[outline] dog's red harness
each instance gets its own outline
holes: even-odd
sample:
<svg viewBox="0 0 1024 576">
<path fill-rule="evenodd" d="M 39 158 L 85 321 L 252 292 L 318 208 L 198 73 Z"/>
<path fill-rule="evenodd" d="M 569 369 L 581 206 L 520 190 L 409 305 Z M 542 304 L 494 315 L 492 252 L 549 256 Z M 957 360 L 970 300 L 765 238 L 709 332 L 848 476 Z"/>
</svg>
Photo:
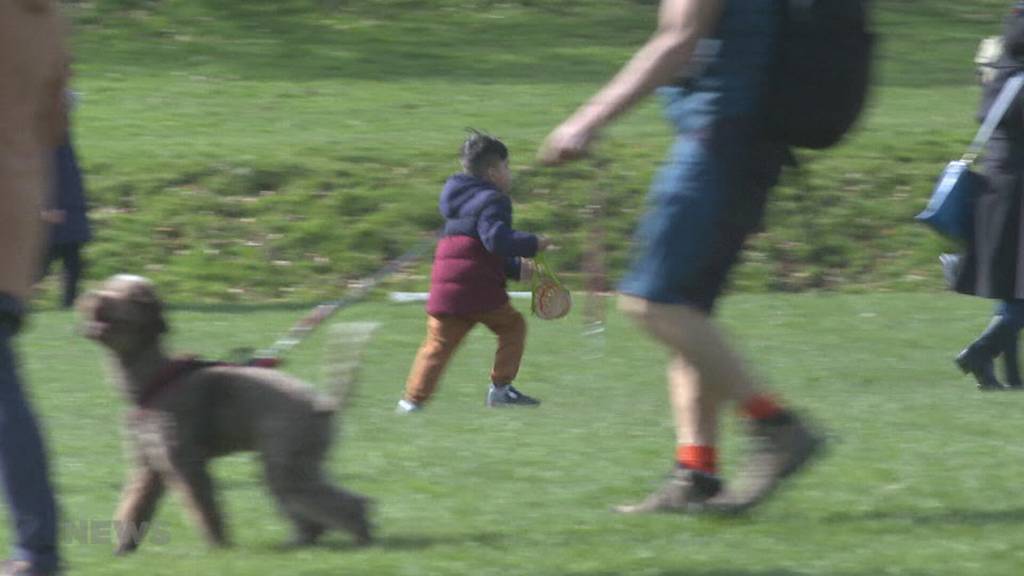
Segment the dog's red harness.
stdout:
<svg viewBox="0 0 1024 576">
<path fill-rule="evenodd" d="M 196 356 L 183 356 L 171 360 L 150 382 L 138 400 L 136 406 L 136 412 L 137 416 L 148 410 L 155 399 L 168 390 L 172 388 L 186 376 L 197 370 L 211 367 L 226 366 L 244 366 L 271 369 L 276 367 L 280 362 L 275 358 L 254 358 L 243 364 L 218 361 L 209 361 L 200 359 Z"/>
<path fill-rule="evenodd" d="M 228 365 L 226 363 L 213 361 L 204 361 L 192 355 L 171 360 L 151 381 L 140 397 L 137 403 L 138 409 L 143 411 L 149 408 L 151 403 L 163 393 L 171 388 L 189 374 L 200 369 L 211 367 Z"/>
</svg>

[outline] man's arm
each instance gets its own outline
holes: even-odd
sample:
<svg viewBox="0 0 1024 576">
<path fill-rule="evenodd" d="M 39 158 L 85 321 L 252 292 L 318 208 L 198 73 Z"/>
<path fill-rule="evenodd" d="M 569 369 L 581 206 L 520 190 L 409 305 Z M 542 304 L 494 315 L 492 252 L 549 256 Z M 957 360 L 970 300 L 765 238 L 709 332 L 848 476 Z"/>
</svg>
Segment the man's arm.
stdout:
<svg viewBox="0 0 1024 576">
<path fill-rule="evenodd" d="M 720 16 L 725 0 L 663 0 L 659 9 L 658 28 L 650 39 L 634 55 L 612 80 L 551 134 L 540 151 L 540 159 L 547 163 L 560 163 L 583 155 L 597 131 L 616 117 L 630 108 L 656 88 L 669 82 L 677 76 L 690 61 L 698 41 L 712 31 Z"/>
<path fill-rule="evenodd" d="M 32 283 L 37 276 L 42 253 L 43 229 L 40 214 L 49 203 L 52 154 L 64 129 L 65 115 L 62 104 L 67 60 L 63 43 L 63 24 L 50 0 L 24 0 L 17 2 L 0 2 L 0 292 L 23 300 L 30 295 Z"/>
</svg>

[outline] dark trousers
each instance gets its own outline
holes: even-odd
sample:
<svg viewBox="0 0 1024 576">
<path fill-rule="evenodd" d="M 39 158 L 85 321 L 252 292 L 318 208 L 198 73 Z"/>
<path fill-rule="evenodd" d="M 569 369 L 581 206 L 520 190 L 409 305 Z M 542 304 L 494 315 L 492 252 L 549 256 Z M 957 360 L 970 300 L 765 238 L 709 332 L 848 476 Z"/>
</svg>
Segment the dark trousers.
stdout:
<svg viewBox="0 0 1024 576">
<path fill-rule="evenodd" d="M 14 527 L 14 559 L 27 561 L 38 571 L 54 571 L 57 565 L 57 517 L 55 500 L 48 476 L 48 469 L 43 441 L 35 418 L 24 395 L 17 373 L 12 345 L 14 326 L 5 320 L 3 305 L 6 298 L 0 295 L 0 481 Z"/>
<path fill-rule="evenodd" d="M 1003 317 L 1006 322 L 1018 332 L 1024 327 L 1024 300 L 1006 300 L 997 304 L 994 315 Z"/>
<path fill-rule="evenodd" d="M 83 271 L 83 263 L 81 255 L 82 243 L 67 243 L 65 244 L 51 244 L 42 273 L 43 278 L 47 275 L 54 261 L 61 260 L 62 264 L 62 304 L 64 308 L 72 307 L 77 296 L 79 284 Z"/>
</svg>

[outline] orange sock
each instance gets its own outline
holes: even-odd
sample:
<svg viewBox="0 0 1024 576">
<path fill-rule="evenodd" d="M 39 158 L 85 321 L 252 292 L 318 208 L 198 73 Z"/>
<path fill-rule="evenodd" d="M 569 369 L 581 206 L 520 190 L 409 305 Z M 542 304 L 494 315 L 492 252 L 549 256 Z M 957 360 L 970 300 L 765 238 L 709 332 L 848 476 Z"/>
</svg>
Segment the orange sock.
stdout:
<svg viewBox="0 0 1024 576">
<path fill-rule="evenodd" d="M 745 402 L 741 407 L 742 412 L 747 416 L 756 420 L 766 420 L 777 416 L 785 410 L 771 397 L 767 395 L 755 395 Z"/>
<path fill-rule="evenodd" d="M 681 466 L 693 470 L 702 472 L 713 475 L 717 474 L 717 452 L 715 447 L 710 446 L 692 445 L 687 444 L 685 445 L 678 445 L 676 450 L 677 460 Z"/>
</svg>

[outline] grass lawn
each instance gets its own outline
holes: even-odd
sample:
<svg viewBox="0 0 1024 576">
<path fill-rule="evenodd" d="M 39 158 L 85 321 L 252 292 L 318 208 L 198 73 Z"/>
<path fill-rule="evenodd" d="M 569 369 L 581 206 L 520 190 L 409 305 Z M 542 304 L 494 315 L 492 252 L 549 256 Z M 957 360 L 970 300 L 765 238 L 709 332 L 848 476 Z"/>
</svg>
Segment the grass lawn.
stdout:
<svg viewBox="0 0 1024 576">
<path fill-rule="evenodd" d="M 973 133 L 977 97 L 971 60 L 979 39 L 998 32 L 1006 0 L 888 0 L 874 3 L 880 50 L 876 90 L 859 132 L 837 150 L 805 156 L 803 180 L 788 180 L 774 192 L 765 232 L 754 239 L 734 282 L 743 293 L 725 300 L 722 320 L 765 381 L 819 422 L 832 436 L 831 455 L 749 518 L 734 521 L 672 516 L 621 518 L 608 506 L 642 498 L 669 469 L 674 441 L 665 396 L 663 353 L 614 312 L 604 341 L 583 337 L 578 316 L 557 322 L 531 320 L 529 346 L 518 385 L 545 401 L 538 410 L 492 411 L 482 407 L 493 340 L 475 332 L 456 358 L 434 402 L 422 414 L 400 417 L 392 412 L 425 325 L 421 306 L 369 303 L 344 311 L 342 318 L 382 322 L 330 467 L 345 485 L 375 498 L 379 545 L 355 550 L 341 534 L 310 550 L 282 550 L 289 532 L 260 483 L 258 469 L 249 457 L 230 457 L 215 467 L 236 547 L 208 552 L 176 501 L 165 501 L 157 517 L 159 535 L 130 558 L 114 559 L 105 532 L 124 476 L 119 399 L 105 381 L 100 352 L 75 333 L 70 313 L 49 311 L 53 280 L 19 345 L 33 397 L 45 423 L 65 520 L 64 549 L 72 574 L 297 574 L 599 576 L 908 576 L 1018 575 L 1024 562 L 1017 535 L 1024 518 L 1022 447 L 1016 436 L 1024 395 L 980 395 L 956 370 L 950 358 L 986 324 L 988 304 L 943 293 L 935 256 L 948 247 L 912 222 L 944 163 L 959 155 Z M 67 3 L 75 17 L 76 86 L 83 94 L 74 127 L 93 205 L 96 240 L 88 248 L 91 281 L 119 271 L 150 275 L 173 304 L 174 348 L 217 358 L 240 346 L 267 346 L 307 309 L 292 303 L 338 296 L 348 280 L 373 270 L 439 224 L 435 198 L 467 126 L 489 130 L 508 141 L 517 173 L 516 226 L 556 237 L 562 248 L 550 258 L 572 284 L 591 223 L 585 210 L 596 186 L 606 193 L 607 246 L 613 276 L 622 268 L 650 176 L 672 138 L 651 100 L 606 133 L 597 152 L 614 160 L 605 172 L 588 165 L 540 170 L 531 158 L 547 132 L 616 70 L 654 26 L 653 0 L 373 0 L 282 0 L 272 3 L 194 0 L 97 0 Z M 320 334 L 295 352 L 286 369 L 322 385 L 326 339 Z M 729 477 L 742 461 L 741 427 L 729 419 L 724 464 Z M 426 265 L 391 285 L 422 289 Z M 844 293 L 757 294 L 824 288 Z"/>
<path fill-rule="evenodd" d="M 537 410 L 487 410 L 482 405 L 493 339 L 484 331 L 475 331 L 452 365 L 434 402 L 423 413 L 401 417 L 392 412 L 425 324 L 419 305 L 365 304 L 344 312 L 345 320 L 376 320 L 383 324 L 369 348 L 361 384 L 330 465 L 338 479 L 377 500 L 378 546 L 353 550 L 344 535 L 331 535 L 321 547 L 292 552 L 280 549 L 289 532 L 262 488 L 257 467 L 248 457 L 231 457 L 215 466 L 236 547 L 226 552 L 207 552 L 177 501 L 165 501 L 157 516 L 160 537 L 128 559 L 113 559 L 101 533 L 84 538 L 83 526 L 101 526 L 111 516 L 124 472 L 118 423 L 123 406 L 104 380 L 100 351 L 73 333 L 73 317 L 61 312 L 38 313 L 21 343 L 26 372 L 47 429 L 65 517 L 77 531 L 65 536 L 64 550 L 74 574 L 217 574 L 576 575 L 819 576 L 1018 574 L 1024 558 L 1015 535 L 1024 517 L 1024 496 L 1019 489 L 1023 449 L 1016 436 L 1024 395 L 977 393 L 949 359 L 983 326 L 988 310 L 983 302 L 952 295 L 875 295 L 735 296 L 725 300 L 722 321 L 766 381 L 823 425 L 833 437 L 831 455 L 749 518 L 731 521 L 673 516 L 622 518 L 607 511 L 610 505 L 639 498 L 656 485 L 670 465 L 673 438 L 664 393 L 662 352 L 613 312 L 604 343 L 583 337 L 578 316 L 552 323 L 531 319 L 529 347 L 518 385 L 545 400 Z M 174 347 L 217 358 L 237 346 L 266 346 L 299 315 L 300 309 L 212 309 L 174 310 Z M 321 384 L 326 339 L 319 334 L 288 360 L 287 369 Z M 725 475 L 735 473 L 742 455 L 738 424 L 730 418 L 725 459 Z"/>
<path fill-rule="evenodd" d="M 236 0 L 155 2 L 136 0 L 99 0 L 75 4 L 77 88 L 84 94 L 75 118 L 75 134 L 88 179 L 97 238 L 88 251 L 93 279 L 129 269 L 155 277 L 171 296 L 210 302 L 304 301 L 336 294 L 340 286 L 403 251 L 415 234 L 437 228 L 436 197 L 445 177 L 458 169 L 454 155 L 468 126 L 486 129 L 508 141 L 516 174 L 516 226 L 550 235 L 563 247 L 552 262 L 565 272 L 579 269 L 589 221 L 585 210 L 598 186 L 606 193 L 607 246 L 612 270 L 621 270 L 648 184 L 672 137 L 653 98 L 607 132 L 596 150 L 613 161 L 603 172 L 587 164 L 555 169 L 538 169 L 532 157 L 548 132 L 617 70 L 654 27 L 655 9 L 650 0 L 439 0 L 427 3 L 392 0 L 357 2 L 282 0 L 270 7 Z M 933 290 L 939 277 L 934 254 L 947 246 L 913 222 L 944 163 L 961 154 L 973 132 L 977 97 L 972 60 L 979 39 L 999 32 L 1004 0 L 903 0 L 875 3 L 875 28 L 879 35 L 876 89 L 860 130 L 842 146 L 823 154 L 804 154 L 804 177 L 788 179 L 774 192 L 765 233 L 753 240 L 747 265 L 738 270 L 737 286 L 746 290 L 859 289 Z M 412 277 L 404 287 L 423 287 L 423 277 Z"/>
</svg>

